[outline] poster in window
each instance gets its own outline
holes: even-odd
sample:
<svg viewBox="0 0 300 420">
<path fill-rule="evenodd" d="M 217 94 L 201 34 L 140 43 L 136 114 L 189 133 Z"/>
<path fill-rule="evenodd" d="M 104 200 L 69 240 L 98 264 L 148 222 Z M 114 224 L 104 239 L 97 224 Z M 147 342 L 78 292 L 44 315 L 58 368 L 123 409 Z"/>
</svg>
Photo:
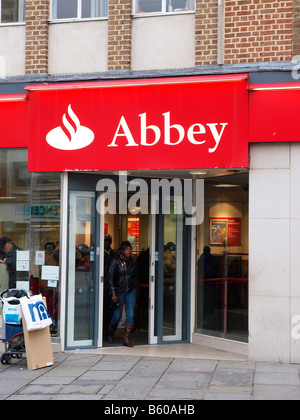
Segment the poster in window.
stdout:
<svg viewBox="0 0 300 420">
<path fill-rule="evenodd" d="M 241 217 L 232 217 L 230 218 L 210 218 L 210 245 L 218 245 L 237 246 L 241 246 Z"/>
<path fill-rule="evenodd" d="M 219 218 L 211 218 L 210 221 L 210 245 L 224 245 L 224 243 L 227 243 L 227 231 L 228 233 L 227 224 L 227 219 Z"/>
</svg>

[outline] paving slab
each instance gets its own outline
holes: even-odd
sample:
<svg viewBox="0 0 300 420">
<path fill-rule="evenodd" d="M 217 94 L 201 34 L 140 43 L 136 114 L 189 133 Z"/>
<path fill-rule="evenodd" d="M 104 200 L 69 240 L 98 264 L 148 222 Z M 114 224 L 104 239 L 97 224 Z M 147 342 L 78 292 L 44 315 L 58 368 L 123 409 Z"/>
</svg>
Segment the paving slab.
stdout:
<svg viewBox="0 0 300 420">
<path fill-rule="evenodd" d="M 79 395 L 83 394 L 86 395 L 90 395 L 97 394 L 103 386 L 95 385 L 86 385 L 70 384 L 72 385 L 67 385 L 62 387 L 59 391 L 59 394 L 69 394 L 67 395 L 74 394 Z"/>
<path fill-rule="evenodd" d="M 260 384 L 273 385 L 295 385 L 300 386 L 300 380 L 299 373 L 297 372 L 258 372 L 256 371 L 254 379 L 254 384 L 256 385 Z"/>
<path fill-rule="evenodd" d="M 0 395 L 10 395 L 15 393 L 22 388 L 27 385 L 28 381 L 23 379 L 24 380 L 21 379 L 17 380 L 16 378 L 12 379 L 7 378 L 3 379 L 2 380 L 2 376 L 0 376 Z"/>
<path fill-rule="evenodd" d="M 155 388 L 174 389 L 174 388 L 179 389 L 193 389 L 206 388 L 210 382 L 211 376 L 210 374 L 201 372 L 188 372 L 184 371 L 179 373 L 178 371 L 167 371 L 162 377 L 156 385 Z"/>
<path fill-rule="evenodd" d="M 205 393 L 205 389 L 153 389 L 149 394 L 147 398 L 147 400 L 166 400 L 164 401 L 170 400 L 174 401 L 183 400 L 202 400 L 204 397 Z"/>
<path fill-rule="evenodd" d="M 18 395 L 13 395 L 8 397 L 7 400 L 14 400 L 18 401 L 22 400 L 24 401 L 28 401 L 33 400 L 31 401 L 42 400 L 49 400 L 53 399 L 53 394 L 42 394 L 24 395 L 20 395 L 16 394 Z"/>
<path fill-rule="evenodd" d="M 157 380 L 156 378 L 142 377 L 138 379 L 138 381 L 136 377 L 127 378 L 122 380 L 102 399 L 109 400 L 144 400 L 148 395 L 154 386 Z"/>
<path fill-rule="evenodd" d="M 84 356 L 80 356 L 82 357 L 70 358 L 69 358 L 63 361 L 60 365 L 62 367 L 74 367 L 72 366 L 79 367 L 92 367 L 96 365 L 102 358 L 103 357 L 95 356 L 90 357 Z"/>
<path fill-rule="evenodd" d="M 203 372 L 213 372 L 217 366 L 218 362 L 213 360 L 201 360 L 187 359 L 179 358 L 174 360 L 173 360 L 171 364 L 170 365 L 170 370 L 184 371 Z"/>
<path fill-rule="evenodd" d="M 240 401 L 247 400 L 251 400 L 252 392 L 252 387 L 236 387 L 224 386 L 220 387 L 216 386 L 211 386 L 206 394 L 204 399 L 207 400 L 242 400 Z"/>
<path fill-rule="evenodd" d="M 81 375 L 80 379 L 83 380 L 98 380 L 103 381 L 110 380 L 108 381 L 115 380 L 120 380 L 125 376 L 127 372 L 126 370 L 118 371 L 111 371 L 101 370 L 103 371 L 98 370 L 94 371 L 90 370 Z"/>
<path fill-rule="evenodd" d="M 285 400 L 285 401 L 289 400 L 293 400 L 300 401 L 300 386 L 293 386 L 271 385 L 254 385 L 253 396 L 253 400 Z"/>
<path fill-rule="evenodd" d="M 87 395 L 80 395 L 78 394 L 74 395 L 58 394 L 51 398 L 51 400 L 72 400 L 76 401 L 83 400 L 89 400 L 87 401 L 94 400 L 100 400 L 102 399 L 102 395 L 97 395 L 93 394 L 91 395 L 85 394 Z"/>
<path fill-rule="evenodd" d="M 67 376 L 48 376 L 42 375 L 44 376 L 41 376 L 35 380 L 31 382 L 31 385 L 53 385 L 57 384 L 62 385 L 66 385 L 72 383 L 74 380 L 74 376 L 69 377 Z"/>
<path fill-rule="evenodd" d="M 135 366 L 137 362 L 136 360 L 126 361 L 109 361 L 101 360 L 92 367 L 91 370 L 96 370 L 113 371 L 117 371 L 121 370 L 123 371 L 127 371 L 131 369 Z"/>
<path fill-rule="evenodd" d="M 253 376 L 252 371 L 239 369 L 235 369 L 229 368 L 230 369 L 221 368 L 217 368 L 214 374 L 211 382 L 211 386 L 224 386 L 239 387 L 243 387 L 252 386 L 253 380 Z"/>
<path fill-rule="evenodd" d="M 78 366 L 59 366 L 51 369 L 49 372 L 45 373 L 45 376 L 66 377 L 65 376 L 71 377 L 69 376 L 77 377 L 81 375 L 86 372 L 87 368 L 88 367 Z"/>
<path fill-rule="evenodd" d="M 28 385 L 28 386 L 22 389 L 19 393 L 24 395 L 31 394 L 37 395 L 42 394 L 55 394 L 59 393 L 59 392 L 62 387 L 62 385 Z"/>
</svg>

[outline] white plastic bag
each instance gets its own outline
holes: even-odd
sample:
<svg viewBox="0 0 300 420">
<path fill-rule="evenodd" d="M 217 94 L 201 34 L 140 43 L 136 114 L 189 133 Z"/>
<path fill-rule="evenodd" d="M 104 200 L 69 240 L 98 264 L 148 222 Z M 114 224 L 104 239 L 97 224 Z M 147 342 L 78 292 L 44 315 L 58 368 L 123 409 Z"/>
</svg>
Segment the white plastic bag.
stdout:
<svg viewBox="0 0 300 420">
<path fill-rule="evenodd" d="M 15 325 L 21 325 L 21 318 L 22 320 L 21 313 L 20 304 L 17 302 L 20 300 L 13 297 L 9 297 L 11 298 L 4 298 L 3 301 L 3 319 L 5 323 Z M 13 304 L 9 302 L 14 302 L 14 304 Z"/>
<path fill-rule="evenodd" d="M 27 329 L 28 331 L 32 331 L 42 329 L 47 327 L 51 325 L 52 321 L 47 309 L 42 299 L 42 295 L 40 294 L 29 298 L 25 297 L 20 298 L 20 302 Z"/>
</svg>

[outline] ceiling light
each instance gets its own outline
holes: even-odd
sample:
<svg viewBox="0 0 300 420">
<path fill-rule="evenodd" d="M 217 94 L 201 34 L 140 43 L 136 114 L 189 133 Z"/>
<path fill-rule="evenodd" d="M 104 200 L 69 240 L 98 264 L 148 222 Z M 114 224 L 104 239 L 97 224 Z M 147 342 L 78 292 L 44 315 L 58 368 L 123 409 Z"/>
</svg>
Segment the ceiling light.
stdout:
<svg viewBox="0 0 300 420">
<path fill-rule="evenodd" d="M 207 173 L 208 172 L 200 171 L 190 171 L 190 174 L 193 175 L 206 175 Z"/>
<path fill-rule="evenodd" d="M 230 184 L 215 184 L 214 187 L 221 188 L 229 188 L 240 187 L 240 185 Z"/>
</svg>

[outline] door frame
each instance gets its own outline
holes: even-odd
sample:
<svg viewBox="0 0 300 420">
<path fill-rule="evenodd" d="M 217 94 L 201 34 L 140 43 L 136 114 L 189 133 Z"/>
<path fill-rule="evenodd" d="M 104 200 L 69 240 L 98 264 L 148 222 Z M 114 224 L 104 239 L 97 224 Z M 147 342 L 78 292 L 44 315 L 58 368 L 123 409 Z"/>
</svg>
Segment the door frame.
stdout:
<svg viewBox="0 0 300 420">
<path fill-rule="evenodd" d="M 153 315 L 151 319 L 155 318 L 154 325 L 151 326 L 151 334 L 150 339 L 152 344 L 180 343 L 190 342 L 192 321 L 191 316 L 191 283 L 192 264 L 194 259 L 191 253 L 192 249 L 192 227 L 185 224 L 185 215 L 183 214 L 180 223 L 182 223 L 181 229 L 178 229 L 178 220 L 176 220 L 176 242 L 187 245 L 181 249 L 181 260 L 179 265 L 177 259 L 176 262 L 177 269 L 179 267 L 181 279 L 181 283 L 178 288 L 176 287 L 176 297 L 175 304 L 176 308 L 182 309 L 179 314 L 176 310 L 176 317 L 175 321 L 176 329 L 176 334 L 168 336 L 164 335 L 163 331 L 164 283 L 164 257 L 164 215 L 161 210 L 162 197 L 161 196 L 159 214 L 155 215 L 151 215 L 152 228 L 155 233 L 154 239 L 152 243 L 152 249 L 151 269 L 153 262 L 153 258 L 155 258 L 155 279 L 151 281 L 151 289 L 150 293 L 151 299 L 151 310 L 154 305 Z M 184 264 L 184 256 L 186 255 L 186 264 Z M 179 332 L 177 330 L 179 324 Z M 150 275 L 150 281 L 152 276 Z"/>
<path fill-rule="evenodd" d="M 184 265 L 183 276 L 183 292 L 185 296 L 184 301 L 185 307 L 182 315 L 184 318 L 184 336 L 179 340 L 175 337 L 171 340 L 164 340 L 162 329 L 162 323 L 158 321 L 161 317 L 157 309 L 161 307 L 162 294 L 158 293 L 157 287 L 163 287 L 163 283 L 158 286 L 157 273 L 158 263 L 163 265 L 163 258 L 157 258 L 157 253 L 163 255 L 163 245 L 162 240 L 158 248 L 158 240 L 161 236 L 161 225 L 158 221 L 163 215 L 160 208 L 159 214 L 150 214 L 149 274 L 148 338 L 148 344 L 159 344 L 169 342 L 176 343 L 190 342 L 193 323 L 192 317 L 194 313 L 192 309 L 191 282 L 193 272 L 192 267 L 194 259 L 192 253 L 193 248 L 192 243 L 192 229 L 188 225 L 187 229 L 183 226 L 184 231 L 182 241 L 186 246 L 185 252 L 188 257 Z M 66 348 L 67 328 L 67 319 L 66 306 L 68 295 L 67 289 L 68 267 L 69 262 L 67 253 L 69 216 L 69 195 L 70 191 L 81 191 L 94 192 L 96 201 L 100 206 L 104 206 L 104 200 L 100 201 L 101 193 L 95 189 L 99 179 L 104 178 L 116 179 L 116 176 L 108 175 L 102 175 L 101 173 L 87 174 L 62 173 L 62 189 L 61 198 L 62 198 L 61 231 L 62 257 L 65 262 L 65 267 L 62 266 L 61 311 L 62 318 L 61 327 L 60 325 L 63 348 Z M 96 237 L 95 258 L 97 262 L 96 269 L 96 286 L 95 329 L 94 346 L 89 346 L 89 348 L 99 348 L 103 347 L 103 309 L 100 311 L 100 302 L 103 302 L 104 276 L 104 211 L 101 215 L 98 210 L 96 220 Z M 150 182 L 148 178 L 143 178 L 146 182 Z M 159 269 L 164 269 L 159 264 Z"/>
</svg>

